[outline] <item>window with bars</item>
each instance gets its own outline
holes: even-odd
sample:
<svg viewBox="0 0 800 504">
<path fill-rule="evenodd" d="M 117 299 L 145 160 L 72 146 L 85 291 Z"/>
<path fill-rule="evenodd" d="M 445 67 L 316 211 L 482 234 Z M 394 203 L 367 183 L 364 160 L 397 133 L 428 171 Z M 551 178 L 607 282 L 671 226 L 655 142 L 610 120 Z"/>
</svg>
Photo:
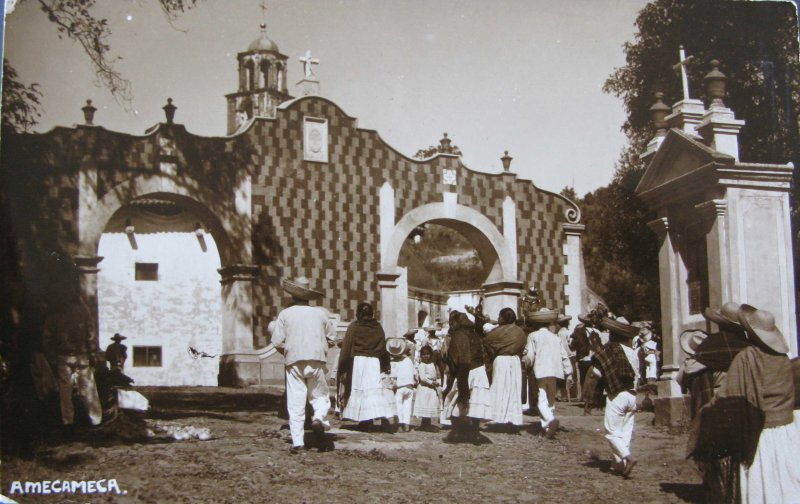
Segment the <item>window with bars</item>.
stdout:
<svg viewBox="0 0 800 504">
<path fill-rule="evenodd" d="M 133 367 L 162 367 L 162 346 L 133 346 Z"/>
</svg>

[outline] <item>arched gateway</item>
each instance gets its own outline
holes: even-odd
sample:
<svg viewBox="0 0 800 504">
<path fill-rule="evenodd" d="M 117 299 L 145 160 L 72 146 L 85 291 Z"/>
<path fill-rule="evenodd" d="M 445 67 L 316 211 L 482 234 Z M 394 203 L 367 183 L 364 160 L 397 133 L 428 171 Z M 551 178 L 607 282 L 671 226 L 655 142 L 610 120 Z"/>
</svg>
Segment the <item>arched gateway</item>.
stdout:
<svg viewBox="0 0 800 504">
<path fill-rule="evenodd" d="M 361 128 L 333 102 L 314 94 L 320 83 L 300 81 L 306 96 L 294 100 L 285 92 L 286 72 L 276 73 L 274 64 L 255 81 L 241 78 L 238 92 L 229 95 L 229 137 L 200 137 L 173 121 L 175 109 L 165 106 L 166 120 L 139 137 L 94 126 L 91 107 L 86 107 L 86 124 L 39 134 L 8 135 L 2 140 L 3 196 L 11 221 L 31 231 L 18 237 L 21 269 L 32 267 L 22 256 L 36 249 L 56 248 L 78 265 L 85 300 L 97 311 L 97 274 L 105 265 L 97 250 L 101 235 L 120 208 L 165 202 L 179 205 L 198 219 L 197 238 L 208 232 L 219 252 L 219 285 L 213 287 L 220 298 L 221 355 L 215 356 L 221 384 L 252 384 L 282 376 L 282 364 L 271 345 L 267 325 L 289 301 L 279 286 L 282 278 L 304 275 L 325 295 L 322 303 L 344 327 L 361 300 L 375 301 L 388 334 L 400 334 L 408 327 L 407 305 L 399 286 L 399 251 L 413 229 L 424 223 L 439 223 L 458 230 L 474 247 L 489 272 L 483 290 L 487 312 L 494 317 L 502 306 L 516 306 L 522 288 L 536 286 L 545 304 L 574 316 L 582 312 L 584 295 L 580 237 L 583 228 L 576 205 L 562 196 L 540 189 L 510 171 L 510 156 L 503 157 L 504 172 L 492 174 L 469 170 L 449 148 L 449 138 L 442 138 L 441 153 L 423 161 L 407 157 L 386 144 L 375 131 Z M 286 58 L 264 34 L 242 54 L 242 60 L 285 62 Z M 165 313 L 185 311 L 191 300 L 166 297 L 158 297 L 158 305 Z M 181 248 L 203 246 L 194 239 L 158 242 L 180 258 Z M 168 323 L 163 327 L 163 352 L 186 352 L 186 348 L 169 348 L 177 330 Z M 129 347 L 141 346 L 133 326 L 126 342 Z M 117 261 L 133 275 L 135 265 Z M 129 214 L 135 234 L 137 213 Z M 112 335 L 102 333 L 97 341 L 105 341 Z M 101 332 L 113 330 L 101 323 Z"/>
</svg>

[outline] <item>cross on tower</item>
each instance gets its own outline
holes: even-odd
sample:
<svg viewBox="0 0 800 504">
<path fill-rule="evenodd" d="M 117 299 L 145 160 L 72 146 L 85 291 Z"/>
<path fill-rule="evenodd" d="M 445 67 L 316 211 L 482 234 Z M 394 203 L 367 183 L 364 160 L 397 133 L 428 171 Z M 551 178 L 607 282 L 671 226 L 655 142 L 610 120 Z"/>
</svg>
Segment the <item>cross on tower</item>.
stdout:
<svg viewBox="0 0 800 504">
<path fill-rule="evenodd" d="M 303 63 L 305 76 L 307 80 L 316 76 L 313 71 L 312 65 L 319 64 L 319 59 L 312 58 L 310 50 L 307 50 L 305 56 L 300 57 L 299 60 Z"/>
<path fill-rule="evenodd" d="M 679 63 L 673 66 L 673 70 L 681 72 L 683 93 L 684 100 L 690 99 L 688 81 L 686 70 L 686 66 L 689 61 L 694 57 L 692 56 L 686 57 L 685 52 L 683 45 L 681 45 L 679 49 Z"/>
<path fill-rule="evenodd" d="M 267 7 L 265 3 L 265 2 L 262 1 L 259 5 L 259 6 L 262 11 L 262 20 L 263 24 L 266 24 L 266 15 Z"/>
</svg>

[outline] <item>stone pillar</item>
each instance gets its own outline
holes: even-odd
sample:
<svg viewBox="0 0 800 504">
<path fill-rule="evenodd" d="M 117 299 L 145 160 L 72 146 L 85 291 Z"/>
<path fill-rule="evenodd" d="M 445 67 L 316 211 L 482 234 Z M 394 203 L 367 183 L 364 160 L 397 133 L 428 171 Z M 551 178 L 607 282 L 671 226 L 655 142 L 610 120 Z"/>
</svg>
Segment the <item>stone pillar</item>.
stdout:
<svg viewBox="0 0 800 504">
<path fill-rule="evenodd" d="M 656 407 L 656 423 L 663 425 L 679 425 L 683 423 L 686 412 L 682 393 L 674 378 L 681 363 L 679 340 L 682 322 L 679 259 L 669 228 L 669 219 L 664 216 L 648 223 L 649 227 L 657 234 L 659 242 L 659 276 L 662 328 L 662 373 L 657 384 L 658 397 L 654 403 Z"/>
<path fill-rule="evenodd" d="M 219 384 L 226 386 L 242 386 L 256 384 L 260 382 L 260 367 L 258 358 L 255 354 L 253 347 L 254 336 L 253 331 L 253 282 L 259 271 L 258 266 L 237 264 L 220 268 L 223 311 L 223 332 L 222 353 L 220 364 Z"/>
<path fill-rule="evenodd" d="M 732 300 L 731 273 L 729 263 L 726 215 L 727 211 L 727 201 L 723 199 L 715 199 L 694 206 L 710 224 L 706 237 L 707 261 L 708 271 L 709 306 L 713 308 L 721 307 L 724 303 Z"/>
<path fill-rule="evenodd" d="M 499 313 L 502 308 L 509 307 L 518 312 L 519 298 L 523 288 L 523 283 L 516 280 L 501 280 L 501 281 L 483 284 L 485 304 L 484 305 L 484 313 L 492 319 L 497 320 Z"/>
<path fill-rule="evenodd" d="M 380 243 L 381 265 L 386 259 L 386 254 L 389 242 L 392 236 L 395 224 L 395 193 L 390 183 L 387 180 L 381 187 L 379 192 L 380 224 Z"/>
<path fill-rule="evenodd" d="M 406 332 L 407 328 L 404 331 L 400 326 L 399 318 L 400 312 L 397 311 L 402 309 L 402 315 L 405 319 L 407 309 L 406 302 L 398 298 L 397 291 L 397 281 L 401 275 L 396 272 L 386 272 L 382 271 L 377 274 L 378 282 L 380 290 L 380 316 L 381 324 L 387 337 L 396 336 L 401 336 Z"/>
<path fill-rule="evenodd" d="M 563 252 L 566 259 L 564 267 L 564 275 L 566 279 L 565 286 L 565 294 L 566 302 L 564 308 L 564 313 L 573 317 L 573 320 L 577 320 L 577 316 L 584 312 L 586 307 L 583 306 L 583 294 L 584 288 L 583 281 L 584 277 L 583 272 L 583 266 L 581 246 L 581 234 L 585 229 L 585 225 L 579 224 L 567 224 L 562 225 L 565 236 L 563 247 Z"/>
<path fill-rule="evenodd" d="M 513 264 L 515 267 L 515 274 L 518 274 L 516 268 L 518 264 L 517 249 L 516 203 L 514 201 L 508 194 L 504 199 L 502 207 L 503 223 L 503 235 L 508 243 L 512 253 L 513 260 Z"/>
<path fill-rule="evenodd" d="M 97 265 L 103 260 L 103 257 L 93 256 L 75 256 L 73 260 L 77 268 L 79 275 L 79 279 L 81 299 L 89 309 L 92 322 L 91 327 L 90 342 L 95 351 L 100 351 L 98 330 L 99 326 L 98 309 L 97 284 L 97 274 L 100 270 Z"/>
<path fill-rule="evenodd" d="M 311 96 L 320 96 L 320 83 L 317 79 L 313 79 L 305 78 L 297 83 L 297 93 L 300 97 Z"/>
<path fill-rule="evenodd" d="M 695 99 L 685 99 L 675 103 L 672 108 L 672 113 L 665 118 L 670 128 L 677 128 L 696 138 L 700 138 L 697 128 L 701 123 L 703 117 L 706 112 L 702 101 Z"/>
</svg>

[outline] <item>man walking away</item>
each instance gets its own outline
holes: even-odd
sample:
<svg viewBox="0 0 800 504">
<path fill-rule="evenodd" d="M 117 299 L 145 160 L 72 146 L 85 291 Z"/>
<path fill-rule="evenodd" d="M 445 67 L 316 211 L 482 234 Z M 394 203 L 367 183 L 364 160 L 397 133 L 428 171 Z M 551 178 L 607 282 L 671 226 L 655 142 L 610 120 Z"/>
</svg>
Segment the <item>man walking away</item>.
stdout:
<svg viewBox="0 0 800 504">
<path fill-rule="evenodd" d="M 290 453 L 297 454 L 304 446 L 305 405 L 307 398 L 313 408 L 312 430 L 320 434 L 331 427 L 326 418 L 331 405 L 327 380 L 327 350 L 335 344 L 335 330 L 325 309 L 308 305 L 310 300 L 322 298 L 322 293 L 311 289 L 309 280 L 303 276 L 293 280 L 285 280 L 281 283 L 285 291 L 292 296 L 293 302 L 291 306 L 281 311 L 277 317 L 272 342 L 275 347 L 285 357 L 287 403 L 292 446 Z"/>
</svg>

